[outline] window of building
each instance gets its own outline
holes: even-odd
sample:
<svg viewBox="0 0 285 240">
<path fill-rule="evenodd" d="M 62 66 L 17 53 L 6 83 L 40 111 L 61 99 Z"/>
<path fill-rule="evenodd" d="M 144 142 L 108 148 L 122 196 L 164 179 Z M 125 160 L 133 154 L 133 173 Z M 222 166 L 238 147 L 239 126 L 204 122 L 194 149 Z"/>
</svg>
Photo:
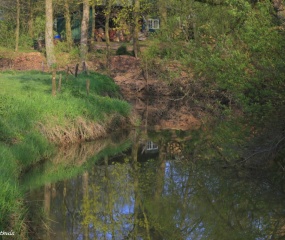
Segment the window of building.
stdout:
<svg viewBox="0 0 285 240">
<path fill-rule="evenodd" d="M 147 144 L 147 150 L 157 150 L 158 148 L 158 146 L 154 143 L 152 141 L 148 141 Z"/>
<path fill-rule="evenodd" d="M 148 28 L 151 29 L 159 29 L 159 19 L 148 19 Z"/>
</svg>

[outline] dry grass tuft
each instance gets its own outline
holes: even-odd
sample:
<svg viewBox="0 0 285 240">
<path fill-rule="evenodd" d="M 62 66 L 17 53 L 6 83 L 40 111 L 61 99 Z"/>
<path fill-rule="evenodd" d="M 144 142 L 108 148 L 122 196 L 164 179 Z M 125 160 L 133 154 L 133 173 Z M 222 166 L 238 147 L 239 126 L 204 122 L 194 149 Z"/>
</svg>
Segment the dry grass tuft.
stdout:
<svg viewBox="0 0 285 240">
<path fill-rule="evenodd" d="M 108 133 L 123 129 L 123 128 L 127 128 L 131 125 L 135 125 L 134 122 L 137 121 L 137 116 L 127 118 L 122 116 L 118 114 L 114 114 L 108 117 L 108 121 L 104 124 L 101 124 L 97 122 L 93 122 L 85 119 L 79 116 L 75 121 L 71 122 L 67 122 L 64 124 L 40 123 L 38 125 L 39 130 L 49 141 L 54 143 L 58 145 L 64 145 L 73 143 L 77 143 L 85 141 L 91 141 L 99 138 L 106 137 Z"/>
<path fill-rule="evenodd" d="M 73 122 L 71 122 L 64 125 L 56 125 L 51 127 L 49 123 L 45 124 L 41 123 L 38 124 L 40 132 L 51 142 L 61 145 L 80 142 L 85 141 L 90 141 L 107 135 L 107 131 L 105 126 L 95 122 L 89 121 L 80 117 L 79 117 Z"/>
</svg>

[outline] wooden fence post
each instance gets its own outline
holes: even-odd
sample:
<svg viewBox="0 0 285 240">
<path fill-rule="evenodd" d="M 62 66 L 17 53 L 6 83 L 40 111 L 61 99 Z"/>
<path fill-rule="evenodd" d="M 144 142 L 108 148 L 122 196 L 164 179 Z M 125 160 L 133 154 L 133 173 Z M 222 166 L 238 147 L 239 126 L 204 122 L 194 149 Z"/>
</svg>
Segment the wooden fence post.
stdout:
<svg viewBox="0 0 285 240">
<path fill-rule="evenodd" d="M 79 66 L 78 62 L 75 67 L 75 77 L 77 77 L 78 73 Z"/>
<path fill-rule="evenodd" d="M 55 96 L 56 94 L 56 70 L 53 70 L 52 73 L 52 95 Z"/>
<path fill-rule="evenodd" d="M 58 92 L 62 91 L 61 90 L 62 76 L 62 74 L 60 74 L 58 85 Z"/>
<path fill-rule="evenodd" d="M 86 85 L 87 97 L 89 95 L 90 89 L 90 81 L 88 78 L 86 81 Z"/>
<path fill-rule="evenodd" d="M 68 81 L 69 70 L 69 66 L 67 66 L 66 75 L 66 81 Z"/>
</svg>

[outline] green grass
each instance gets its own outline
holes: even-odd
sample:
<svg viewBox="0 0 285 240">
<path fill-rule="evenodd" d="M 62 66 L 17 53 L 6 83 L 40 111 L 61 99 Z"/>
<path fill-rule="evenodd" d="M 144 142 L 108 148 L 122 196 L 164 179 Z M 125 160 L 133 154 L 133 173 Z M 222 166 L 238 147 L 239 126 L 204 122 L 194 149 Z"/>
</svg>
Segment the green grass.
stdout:
<svg viewBox="0 0 285 240">
<path fill-rule="evenodd" d="M 61 91 L 56 96 L 52 96 L 51 91 L 51 74 L 32 71 L 26 72 L 5 71 L 0 73 L 0 167 L 1 171 L 0 178 L 1 183 L 0 194 L 0 228 L 5 229 L 11 222 L 11 216 L 18 215 L 21 208 L 21 200 L 22 194 L 18 178 L 22 172 L 34 166 L 41 160 L 49 158 L 54 152 L 56 148 L 55 144 L 50 142 L 44 132 L 40 132 L 40 127 L 44 127 L 48 133 L 49 128 L 57 129 L 72 129 L 79 118 L 82 123 L 99 124 L 103 126 L 111 120 L 113 116 L 118 116 L 127 117 L 131 107 L 125 102 L 119 99 L 120 97 L 119 90 L 111 78 L 95 73 L 91 73 L 88 75 L 80 75 L 76 78 L 70 75 L 66 80 L 64 72 L 63 74 Z M 86 91 L 86 80 L 90 79 L 90 92 L 88 97 Z M 72 170 L 72 176 L 76 171 Z"/>
</svg>

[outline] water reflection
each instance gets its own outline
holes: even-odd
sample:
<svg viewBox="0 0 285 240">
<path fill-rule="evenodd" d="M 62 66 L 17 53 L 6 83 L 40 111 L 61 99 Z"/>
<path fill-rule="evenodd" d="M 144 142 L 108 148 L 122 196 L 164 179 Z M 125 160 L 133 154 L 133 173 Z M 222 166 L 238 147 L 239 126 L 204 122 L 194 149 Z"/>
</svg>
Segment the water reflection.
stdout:
<svg viewBox="0 0 285 240">
<path fill-rule="evenodd" d="M 146 136 L 136 131 L 131 135 L 132 145 L 119 154 L 103 154 L 98 161 L 93 161 L 88 165 L 88 170 L 70 179 L 46 183 L 39 188 L 30 192 L 29 200 L 32 204 L 35 212 L 44 209 L 45 213 L 45 220 L 41 225 L 42 232 L 35 238 L 48 239 L 152 239 L 156 240 L 191 239 L 280 239 L 285 236 L 285 228 L 284 185 L 273 183 L 268 173 L 252 170 L 243 170 L 236 168 L 226 168 L 212 161 L 197 161 L 189 151 L 195 149 L 195 133 L 169 132 L 153 133 Z M 187 141 L 187 150 L 183 139 Z M 189 142 L 189 133 L 192 139 Z"/>
</svg>

